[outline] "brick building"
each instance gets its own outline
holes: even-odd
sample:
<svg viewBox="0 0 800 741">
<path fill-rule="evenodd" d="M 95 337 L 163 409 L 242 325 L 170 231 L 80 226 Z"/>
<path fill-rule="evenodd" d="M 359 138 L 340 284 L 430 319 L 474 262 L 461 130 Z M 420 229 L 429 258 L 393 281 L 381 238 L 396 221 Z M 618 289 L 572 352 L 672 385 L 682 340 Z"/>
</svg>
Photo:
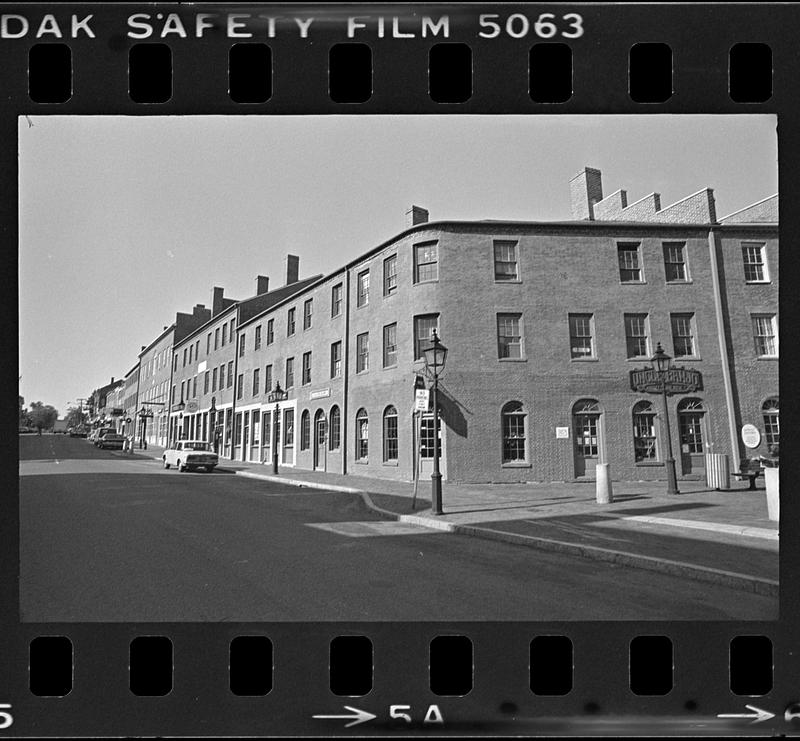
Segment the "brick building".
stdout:
<svg viewBox="0 0 800 741">
<path fill-rule="evenodd" d="M 663 208 L 657 192 L 630 203 L 624 189 L 603 197 L 601 172 L 587 167 L 570 182 L 571 221 L 430 221 L 426 209 L 411 207 L 405 230 L 328 275 L 298 281 L 297 258 L 288 258 L 286 286 L 269 292 L 267 279 L 258 277 L 256 296 L 236 303 L 215 294 L 211 319 L 173 346 L 170 436 L 215 438 L 222 456 L 242 460 L 271 462 L 276 439 L 281 465 L 403 479 L 431 474 L 433 415 L 412 412 L 414 383 L 425 371 L 421 353 L 434 326 L 450 353 L 440 382 L 441 466 L 445 479 L 465 481 L 541 481 L 592 478 L 597 462 L 609 463 L 614 479 L 664 479 L 666 451 L 662 397 L 632 391 L 629 371 L 647 366 L 659 342 L 678 366 L 700 370 L 704 382 L 698 392 L 669 396 L 668 411 L 679 478 L 701 478 L 707 451 L 729 454 L 732 466 L 763 452 L 779 438 L 778 365 L 778 206 L 777 195 L 718 219 L 712 190 L 705 188 Z M 745 423 L 755 424 L 763 433 L 760 447 L 747 451 L 738 432 Z M 277 382 L 289 395 L 276 406 L 267 399 Z"/>
</svg>

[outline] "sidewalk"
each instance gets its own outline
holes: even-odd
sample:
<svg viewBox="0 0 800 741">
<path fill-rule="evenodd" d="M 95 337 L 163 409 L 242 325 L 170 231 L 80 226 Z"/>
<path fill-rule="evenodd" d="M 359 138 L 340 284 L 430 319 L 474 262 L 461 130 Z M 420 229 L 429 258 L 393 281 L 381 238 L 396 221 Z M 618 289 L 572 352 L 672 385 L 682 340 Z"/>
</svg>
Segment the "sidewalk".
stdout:
<svg viewBox="0 0 800 741">
<path fill-rule="evenodd" d="M 768 520 L 765 490 L 749 491 L 747 482 L 731 481 L 731 491 L 708 490 L 704 482 L 679 482 L 680 496 L 667 496 L 665 482 L 613 482 L 614 503 L 603 505 L 596 504 L 594 482 L 567 482 L 512 484 L 471 484 L 443 483 L 443 516 L 430 514 L 430 479 L 419 481 L 416 506 L 412 508 L 414 483 L 280 467 L 278 476 L 273 476 L 271 465 L 222 460 L 217 470 L 297 486 L 352 492 L 361 496 L 369 507 L 401 521 L 464 534 L 684 576 L 768 595 L 778 595 L 778 523 Z M 163 449 L 151 445 L 147 451 L 136 450 L 136 455 L 159 459 Z"/>
</svg>

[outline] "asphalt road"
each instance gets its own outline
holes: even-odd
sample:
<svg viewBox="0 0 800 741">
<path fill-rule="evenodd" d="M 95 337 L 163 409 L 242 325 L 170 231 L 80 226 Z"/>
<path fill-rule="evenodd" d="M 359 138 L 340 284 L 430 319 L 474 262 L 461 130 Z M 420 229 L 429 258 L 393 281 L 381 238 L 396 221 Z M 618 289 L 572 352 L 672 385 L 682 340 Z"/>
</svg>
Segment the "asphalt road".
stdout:
<svg viewBox="0 0 800 741">
<path fill-rule="evenodd" d="M 389 521 L 365 506 L 359 495 L 289 487 L 226 473 L 182 473 L 163 470 L 159 462 L 98 450 L 84 440 L 60 435 L 20 436 L 20 602 L 23 621 L 131 621 L 586 620 L 611 619 L 775 619 L 774 599 L 705 583 Z"/>
</svg>

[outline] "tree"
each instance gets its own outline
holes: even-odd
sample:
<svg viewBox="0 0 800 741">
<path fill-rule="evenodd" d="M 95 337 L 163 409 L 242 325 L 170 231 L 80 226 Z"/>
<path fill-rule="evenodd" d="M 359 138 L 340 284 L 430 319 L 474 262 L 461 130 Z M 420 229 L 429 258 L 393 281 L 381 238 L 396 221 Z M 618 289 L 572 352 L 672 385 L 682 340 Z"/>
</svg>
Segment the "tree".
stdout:
<svg viewBox="0 0 800 741">
<path fill-rule="evenodd" d="M 30 423 L 38 430 L 41 435 L 41 429 L 51 429 L 58 418 L 58 411 L 50 405 L 44 405 L 41 401 L 30 403 L 30 410 L 29 415 Z"/>
<path fill-rule="evenodd" d="M 69 407 L 66 417 L 66 424 L 67 428 L 85 425 L 86 413 L 78 407 Z"/>
</svg>

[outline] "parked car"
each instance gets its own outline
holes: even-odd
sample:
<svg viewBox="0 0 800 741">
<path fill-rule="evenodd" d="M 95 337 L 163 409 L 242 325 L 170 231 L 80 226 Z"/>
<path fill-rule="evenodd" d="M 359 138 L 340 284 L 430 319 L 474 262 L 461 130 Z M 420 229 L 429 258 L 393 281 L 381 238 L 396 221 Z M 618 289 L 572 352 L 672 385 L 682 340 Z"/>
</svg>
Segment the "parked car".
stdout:
<svg viewBox="0 0 800 741">
<path fill-rule="evenodd" d="M 163 464 L 165 469 L 175 466 L 182 472 L 187 470 L 202 469 L 210 473 L 218 463 L 218 455 L 214 453 L 209 443 L 201 440 L 182 440 L 176 442 L 163 453 Z"/>
<path fill-rule="evenodd" d="M 115 431 L 111 431 L 99 435 L 95 444 L 99 449 L 123 449 L 126 439 L 123 435 L 119 434 Z"/>
<path fill-rule="evenodd" d="M 70 437 L 78 437 L 87 438 L 88 432 L 85 427 L 81 426 L 77 426 L 69 429 L 69 433 Z"/>
<path fill-rule="evenodd" d="M 108 433 L 114 433 L 117 431 L 113 428 L 107 427 L 105 428 L 99 428 L 95 430 L 91 433 L 88 438 L 97 447 L 100 437 Z"/>
</svg>

